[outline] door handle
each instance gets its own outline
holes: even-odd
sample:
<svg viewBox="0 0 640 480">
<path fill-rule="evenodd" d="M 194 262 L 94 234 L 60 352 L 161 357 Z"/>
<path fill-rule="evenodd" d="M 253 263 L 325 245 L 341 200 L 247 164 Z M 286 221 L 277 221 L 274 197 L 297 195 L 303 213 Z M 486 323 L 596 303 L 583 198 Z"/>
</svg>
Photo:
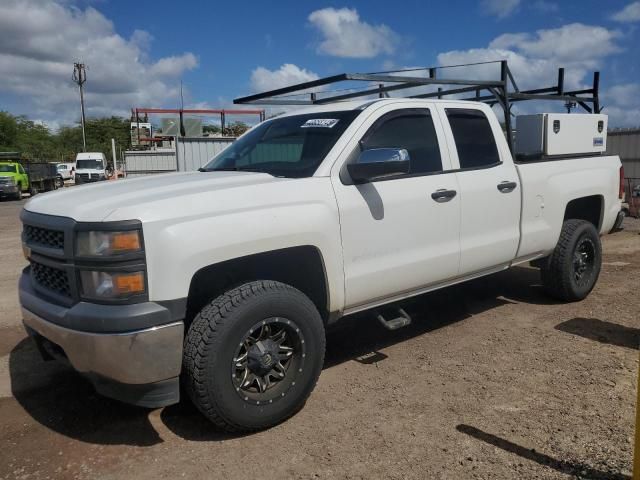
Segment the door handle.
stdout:
<svg viewBox="0 0 640 480">
<path fill-rule="evenodd" d="M 503 181 L 497 185 L 498 190 L 502 193 L 507 193 L 512 192 L 517 186 L 517 182 Z"/>
<path fill-rule="evenodd" d="M 456 196 L 457 192 L 455 190 L 439 189 L 431 194 L 432 199 L 439 203 L 443 203 L 449 201 Z"/>
</svg>

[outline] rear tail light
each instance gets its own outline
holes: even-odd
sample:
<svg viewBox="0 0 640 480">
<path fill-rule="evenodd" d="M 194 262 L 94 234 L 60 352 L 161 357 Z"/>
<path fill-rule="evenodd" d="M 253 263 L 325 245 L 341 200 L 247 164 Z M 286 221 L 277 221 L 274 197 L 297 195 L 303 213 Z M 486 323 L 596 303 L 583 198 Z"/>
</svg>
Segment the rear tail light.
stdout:
<svg viewBox="0 0 640 480">
<path fill-rule="evenodd" d="M 625 191 L 624 184 L 624 170 L 623 166 L 621 166 L 619 172 L 619 199 L 623 199 Z"/>
</svg>

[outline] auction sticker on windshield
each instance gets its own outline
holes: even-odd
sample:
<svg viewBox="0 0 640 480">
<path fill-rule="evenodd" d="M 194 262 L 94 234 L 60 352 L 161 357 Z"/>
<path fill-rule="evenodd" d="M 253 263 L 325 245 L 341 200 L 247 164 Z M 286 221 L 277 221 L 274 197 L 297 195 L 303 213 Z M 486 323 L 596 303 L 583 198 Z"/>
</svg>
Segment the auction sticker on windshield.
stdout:
<svg viewBox="0 0 640 480">
<path fill-rule="evenodd" d="M 339 119 L 309 119 L 300 127 L 303 128 L 318 127 L 323 128 L 333 128 L 339 121 Z"/>
</svg>

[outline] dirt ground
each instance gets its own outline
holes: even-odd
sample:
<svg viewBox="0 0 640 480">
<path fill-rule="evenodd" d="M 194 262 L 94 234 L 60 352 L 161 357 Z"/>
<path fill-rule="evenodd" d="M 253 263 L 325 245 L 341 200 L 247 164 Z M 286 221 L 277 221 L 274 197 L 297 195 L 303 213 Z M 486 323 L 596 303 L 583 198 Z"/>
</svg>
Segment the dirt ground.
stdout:
<svg viewBox="0 0 640 480">
<path fill-rule="evenodd" d="M 468 479 L 555 478 L 622 479 L 631 478 L 635 398 L 640 331 L 640 220 L 625 220 L 625 231 L 604 238 L 604 263 L 600 281 L 587 300 L 574 304 L 557 304 L 542 294 L 537 269 L 519 268 L 413 300 L 404 305 L 416 319 L 411 326 L 389 334 L 368 313 L 344 322 L 342 329 L 329 333 L 326 365 L 316 389 L 302 411 L 284 424 L 263 432 L 242 437 L 217 434 L 188 403 L 153 411 L 132 407 L 96 395 L 89 384 L 74 372 L 53 362 L 44 363 L 22 330 L 16 288 L 18 273 L 25 264 L 20 249 L 18 215 L 23 202 L 2 202 L 0 211 L 0 478 L 42 479 L 47 478 L 225 478 L 309 478 Z"/>
</svg>

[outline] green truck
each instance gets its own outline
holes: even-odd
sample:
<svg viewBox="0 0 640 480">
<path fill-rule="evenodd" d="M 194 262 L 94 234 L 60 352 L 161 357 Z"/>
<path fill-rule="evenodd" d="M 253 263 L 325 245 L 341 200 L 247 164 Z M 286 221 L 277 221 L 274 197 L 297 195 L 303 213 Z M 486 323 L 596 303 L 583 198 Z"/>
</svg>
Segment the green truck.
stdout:
<svg viewBox="0 0 640 480">
<path fill-rule="evenodd" d="M 0 197 L 7 197 L 20 200 L 25 192 L 29 192 L 32 196 L 41 191 L 48 191 L 58 189 L 58 179 L 56 165 L 44 162 L 30 163 L 23 164 L 13 160 L 4 160 L 0 159 Z"/>
<path fill-rule="evenodd" d="M 21 200 L 23 192 L 30 192 L 30 187 L 29 178 L 22 165 L 16 162 L 6 161 L 0 161 L 0 197 L 8 197 Z"/>
</svg>

